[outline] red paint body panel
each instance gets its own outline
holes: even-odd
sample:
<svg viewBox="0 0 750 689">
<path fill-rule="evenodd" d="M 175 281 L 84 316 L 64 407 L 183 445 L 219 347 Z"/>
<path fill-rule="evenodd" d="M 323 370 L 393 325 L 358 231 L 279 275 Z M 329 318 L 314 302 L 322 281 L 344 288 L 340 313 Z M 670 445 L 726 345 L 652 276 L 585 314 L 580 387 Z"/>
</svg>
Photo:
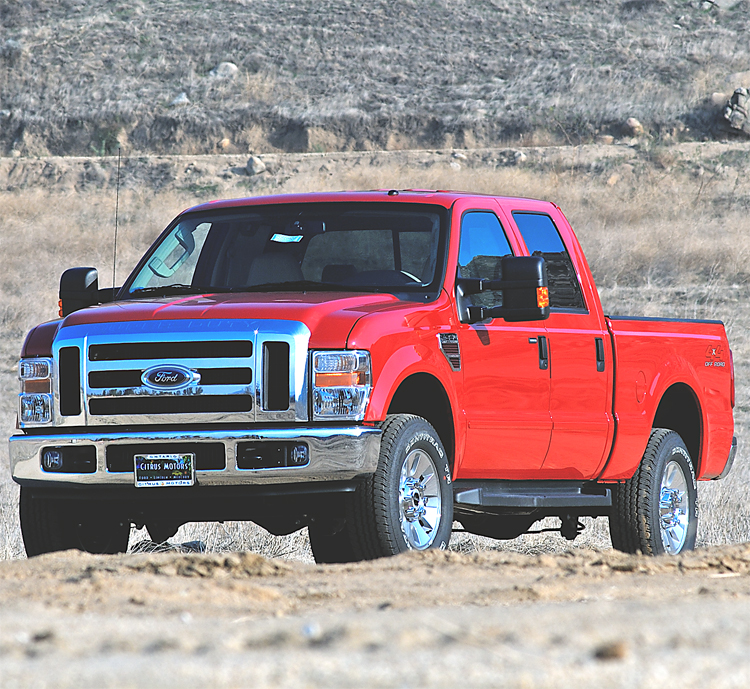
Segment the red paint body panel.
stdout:
<svg viewBox="0 0 750 689">
<path fill-rule="evenodd" d="M 617 360 L 617 372 L 615 384 L 615 408 L 618 420 L 617 436 L 611 457 L 601 478 L 605 480 L 619 480 L 631 477 L 645 448 L 659 403 L 665 392 L 675 384 L 686 384 L 694 393 L 701 411 L 702 440 L 697 472 L 698 478 L 709 479 L 720 475 L 729 454 L 733 433 L 733 417 L 730 398 L 732 385 L 729 349 L 723 325 L 715 323 L 678 322 L 643 320 L 610 320 L 609 327 L 612 332 Z M 719 357 L 708 357 L 706 352 L 720 350 Z"/>
<path fill-rule="evenodd" d="M 21 350 L 21 357 L 50 357 L 52 354 L 52 345 L 56 334 L 62 322 L 59 319 L 41 324 L 33 328 L 27 335 Z"/>
</svg>

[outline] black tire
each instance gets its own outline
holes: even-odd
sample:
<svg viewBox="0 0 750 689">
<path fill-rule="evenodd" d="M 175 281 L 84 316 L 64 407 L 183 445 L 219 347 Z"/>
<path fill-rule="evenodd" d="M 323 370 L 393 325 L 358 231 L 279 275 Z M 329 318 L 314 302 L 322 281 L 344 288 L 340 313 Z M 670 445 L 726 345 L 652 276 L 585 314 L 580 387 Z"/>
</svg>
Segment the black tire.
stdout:
<svg viewBox="0 0 750 689">
<path fill-rule="evenodd" d="M 151 541 L 157 544 L 161 544 L 165 543 L 177 533 L 180 525 L 172 522 L 161 520 L 163 521 L 151 521 L 146 523 L 146 527 L 148 531 Z"/>
<path fill-rule="evenodd" d="M 347 521 L 342 518 L 338 524 L 323 523 L 313 522 L 308 527 L 308 531 L 311 549 L 316 563 L 320 564 L 335 563 L 345 563 L 357 561 L 362 558 L 352 537 L 351 530 Z"/>
<path fill-rule="evenodd" d="M 666 429 L 653 429 L 640 465 L 633 477 L 613 489 L 613 505 L 609 520 L 611 541 L 614 548 L 627 553 L 641 553 L 649 555 L 674 554 L 694 549 L 697 535 L 697 492 L 693 464 L 685 444 L 676 432 Z"/>
<path fill-rule="evenodd" d="M 372 559 L 393 555 L 409 550 L 446 549 L 451 535 L 453 516 L 453 491 L 448 458 L 439 436 L 433 427 L 423 418 L 411 415 L 389 415 L 384 423 L 379 460 L 376 472 L 364 482 L 352 497 L 347 520 L 351 542 L 358 559 Z M 408 459 L 415 472 L 411 477 L 408 471 L 401 475 Z"/>
<path fill-rule="evenodd" d="M 115 515 L 94 505 L 86 506 L 75 505 L 70 501 L 60 501 L 43 494 L 22 487 L 20 498 L 20 518 L 22 535 L 27 556 L 31 557 L 45 553 L 73 549 L 78 549 L 86 552 L 102 554 L 110 554 L 127 551 L 130 529 L 130 522 L 120 519 Z"/>
</svg>

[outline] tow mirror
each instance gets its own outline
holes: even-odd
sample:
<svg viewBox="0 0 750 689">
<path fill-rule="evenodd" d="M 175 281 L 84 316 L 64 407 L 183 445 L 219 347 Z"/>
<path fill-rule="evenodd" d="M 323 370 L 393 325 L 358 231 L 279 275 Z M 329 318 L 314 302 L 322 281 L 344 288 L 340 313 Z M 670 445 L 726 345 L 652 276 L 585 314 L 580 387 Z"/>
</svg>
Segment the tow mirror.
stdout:
<svg viewBox="0 0 750 689">
<path fill-rule="evenodd" d="M 77 267 L 65 271 L 61 276 L 59 289 L 60 307 L 60 316 L 64 317 L 75 311 L 97 304 L 113 301 L 116 288 L 98 289 L 98 273 L 96 269 L 91 267 Z"/>
<path fill-rule="evenodd" d="M 546 264 L 543 258 L 538 256 L 520 257 L 508 256 L 501 259 L 502 280 L 492 280 L 481 278 L 457 278 L 456 284 L 457 298 L 461 320 L 465 323 L 474 323 L 493 318 L 500 318 L 510 322 L 534 321 L 547 319 L 550 314 L 550 305 Z M 503 291 L 503 302 L 501 306 L 487 307 L 471 305 L 469 296 L 489 291 Z"/>
</svg>

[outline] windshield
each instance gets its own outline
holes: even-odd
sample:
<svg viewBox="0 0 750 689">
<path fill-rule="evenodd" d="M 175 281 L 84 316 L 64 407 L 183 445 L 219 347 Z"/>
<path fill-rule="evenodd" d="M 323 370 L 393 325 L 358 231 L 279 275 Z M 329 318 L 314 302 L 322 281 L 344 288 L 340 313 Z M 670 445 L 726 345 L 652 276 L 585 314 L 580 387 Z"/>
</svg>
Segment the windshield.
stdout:
<svg viewBox="0 0 750 689">
<path fill-rule="evenodd" d="M 424 204 L 394 204 L 387 208 L 380 204 L 337 203 L 333 204 L 290 204 L 221 209 L 188 215 L 161 236 L 125 284 L 124 291 L 129 296 L 177 293 L 272 291 L 371 291 L 427 293 L 439 291 L 443 258 L 446 208 Z"/>
</svg>

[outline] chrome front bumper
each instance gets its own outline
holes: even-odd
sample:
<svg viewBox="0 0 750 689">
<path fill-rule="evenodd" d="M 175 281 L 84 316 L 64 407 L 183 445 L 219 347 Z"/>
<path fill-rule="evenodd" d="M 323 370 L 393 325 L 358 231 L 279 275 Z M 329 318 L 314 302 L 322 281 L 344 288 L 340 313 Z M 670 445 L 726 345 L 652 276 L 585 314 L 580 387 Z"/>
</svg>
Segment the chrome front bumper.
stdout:
<svg viewBox="0 0 750 689">
<path fill-rule="evenodd" d="M 74 434 L 15 435 L 10 438 L 10 467 L 14 481 L 23 484 L 27 482 L 87 485 L 134 485 L 133 472 L 111 472 L 107 470 L 106 449 L 110 445 L 141 443 L 164 444 L 166 453 L 169 444 L 179 442 L 223 442 L 226 452 L 226 468 L 222 470 L 196 470 L 196 481 L 199 485 L 218 486 L 348 480 L 369 475 L 376 470 L 380 446 L 381 431 L 377 428 L 355 426 L 330 428 L 308 427 L 274 429 L 190 431 L 130 432 L 89 432 Z M 309 462 L 306 466 L 262 469 L 238 469 L 236 463 L 237 445 L 240 441 L 295 441 L 307 443 L 309 450 Z M 65 473 L 43 471 L 41 463 L 41 451 L 45 447 L 94 445 L 97 451 L 97 468 L 95 473 Z"/>
</svg>

